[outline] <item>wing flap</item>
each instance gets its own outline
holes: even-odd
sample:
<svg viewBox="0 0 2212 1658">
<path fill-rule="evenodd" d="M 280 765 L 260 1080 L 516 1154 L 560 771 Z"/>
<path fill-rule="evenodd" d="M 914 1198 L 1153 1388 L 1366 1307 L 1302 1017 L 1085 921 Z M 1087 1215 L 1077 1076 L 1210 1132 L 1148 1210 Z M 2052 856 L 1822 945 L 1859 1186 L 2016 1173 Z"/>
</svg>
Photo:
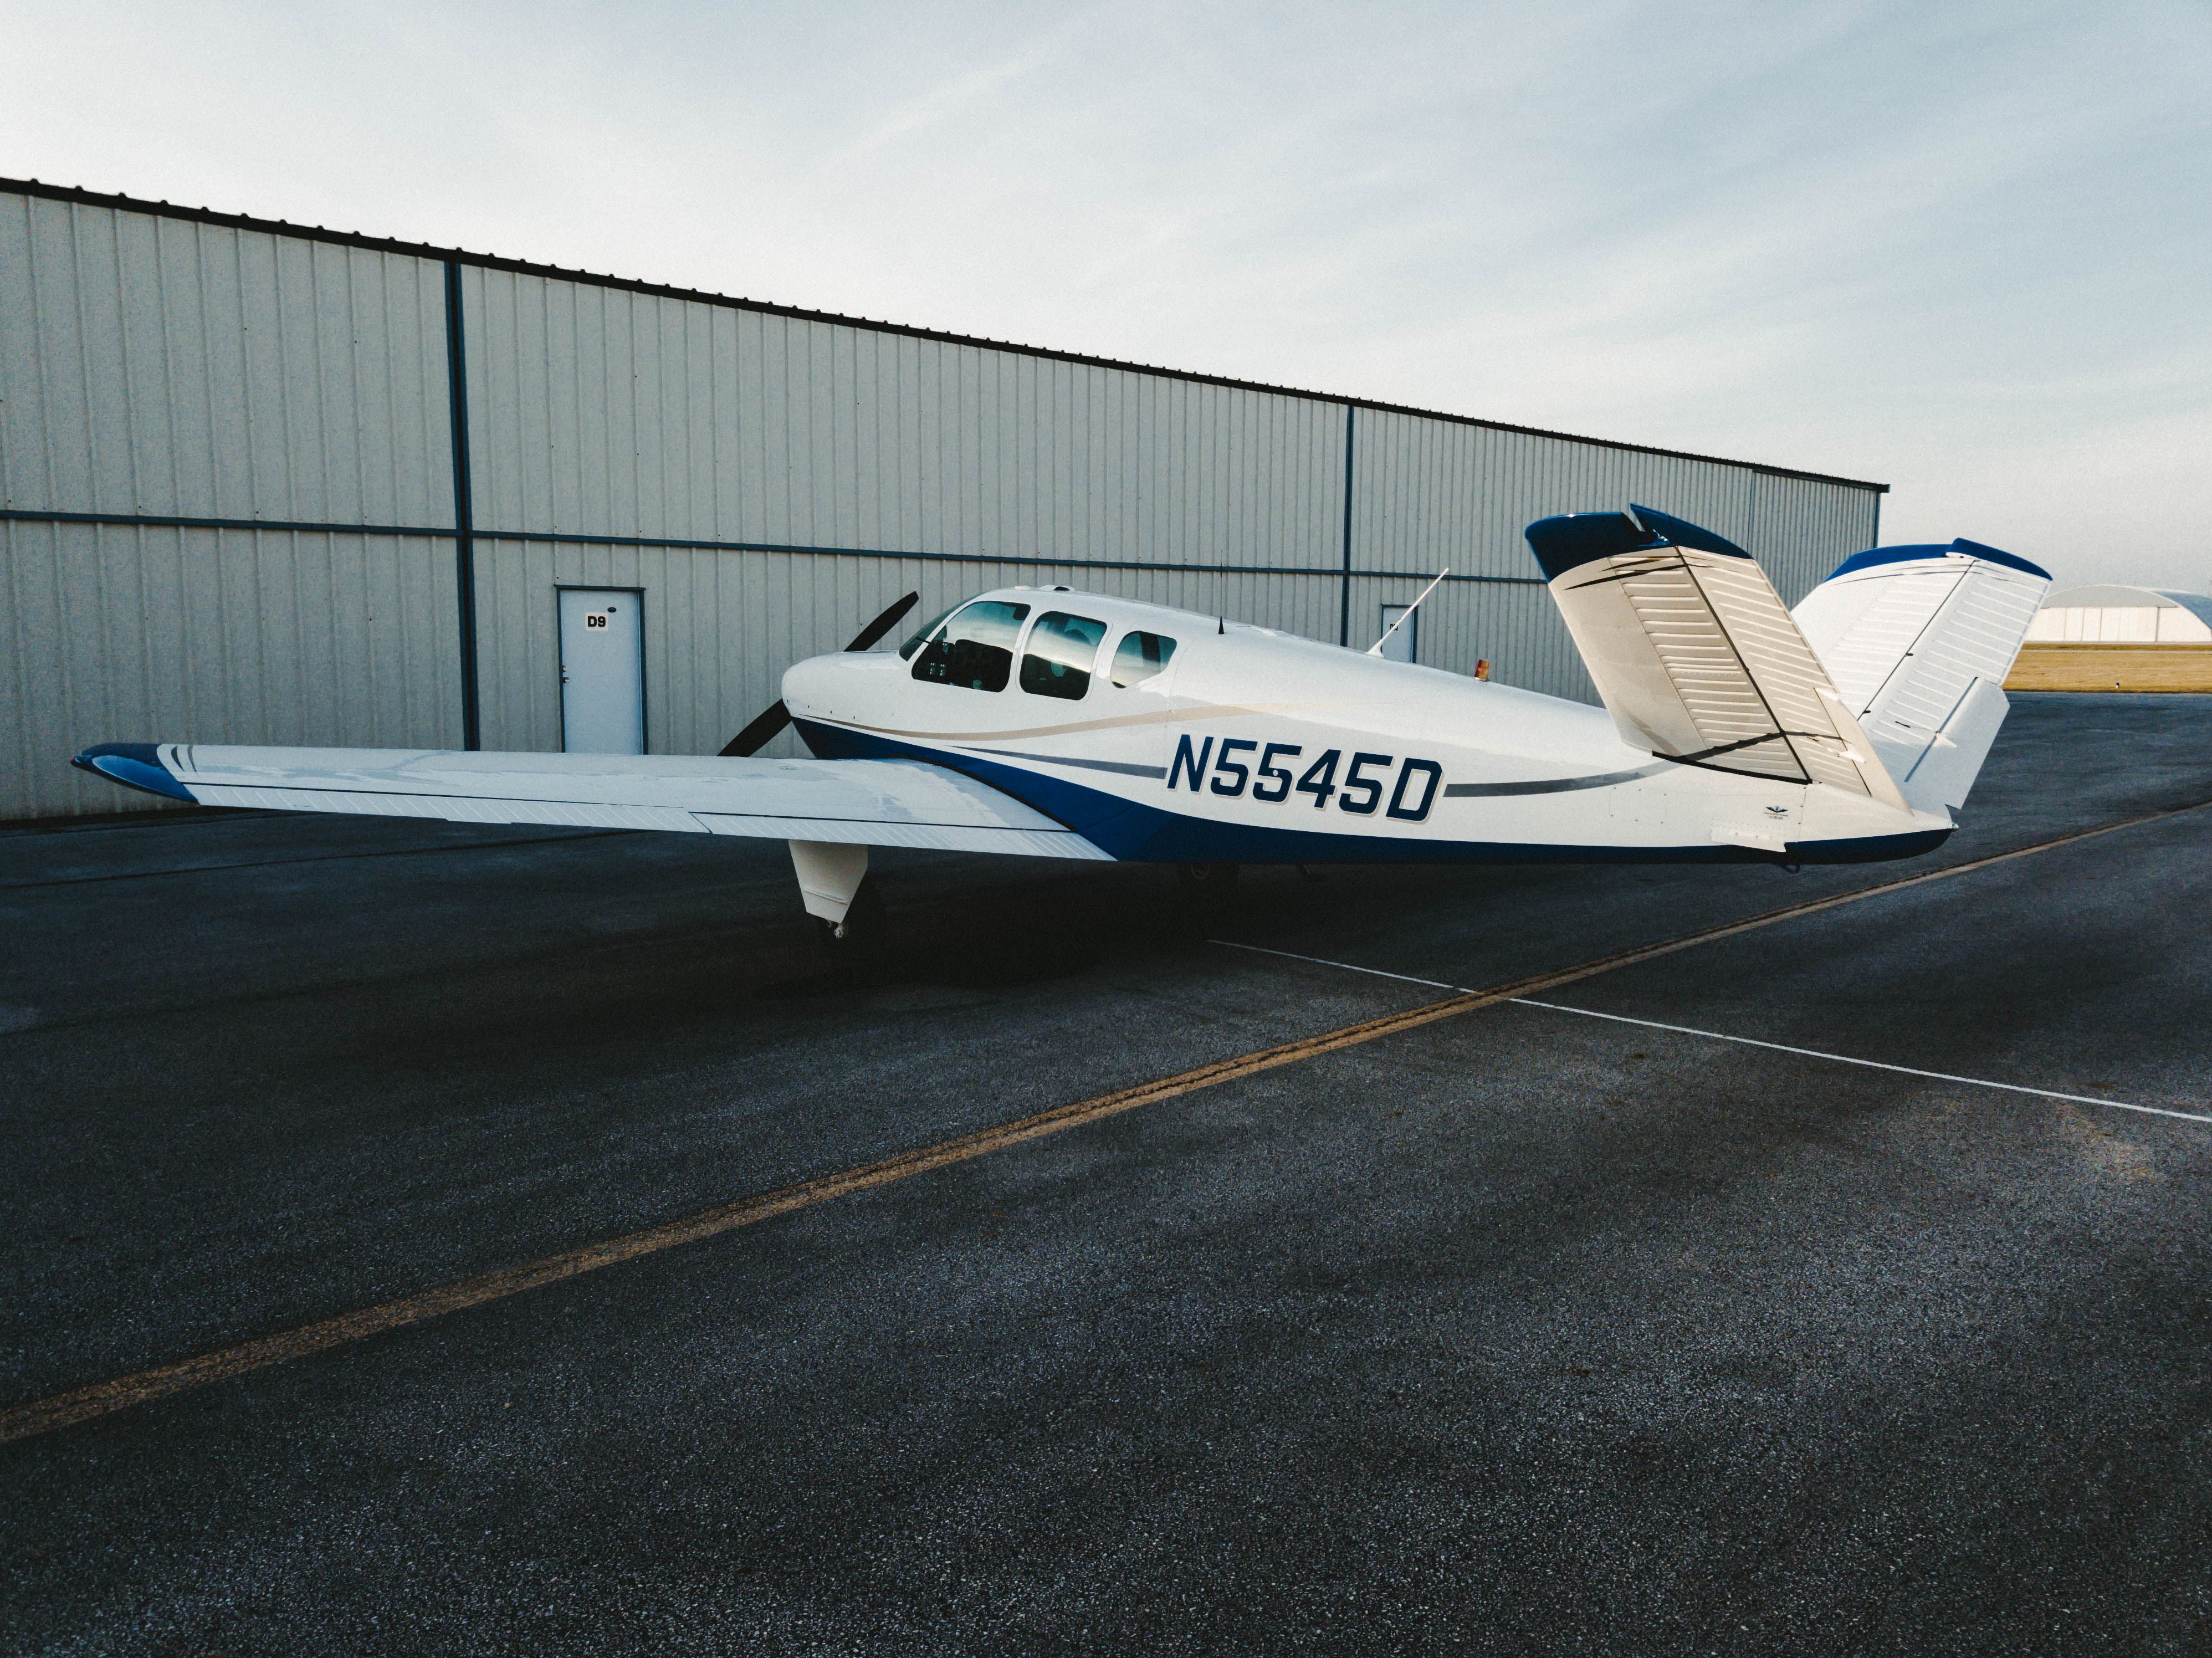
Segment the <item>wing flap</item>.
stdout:
<svg viewBox="0 0 2212 1658">
<path fill-rule="evenodd" d="M 1079 834 L 1056 826 L 1048 830 L 1020 829 L 894 823 L 857 823 L 848 820 L 788 818 L 697 814 L 696 823 L 711 833 L 846 844 L 984 852 L 1110 861 L 1110 856 Z"/>
</svg>

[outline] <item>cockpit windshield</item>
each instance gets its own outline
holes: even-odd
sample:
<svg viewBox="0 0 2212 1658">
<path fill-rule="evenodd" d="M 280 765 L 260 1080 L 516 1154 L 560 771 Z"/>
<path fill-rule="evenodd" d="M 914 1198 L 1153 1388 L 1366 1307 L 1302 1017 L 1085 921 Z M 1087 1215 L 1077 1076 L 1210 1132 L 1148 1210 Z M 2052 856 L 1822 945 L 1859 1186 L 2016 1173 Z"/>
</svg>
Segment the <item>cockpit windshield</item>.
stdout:
<svg viewBox="0 0 2212 1658">
<path fill-rule="evenodd" d="M 1002 691 L 1010 678 L 1015 645 L 1030 608 L 1027 604 L 981 599 L 966 605 L 951 618 L 937 638 L 928 642 L 915 656 L 912 677 L 917 680 L 991 692 Z"/>
<path fill-rule="evenodd" d="M 955 605 L 942 610 L 916 630 L 899 648 L 898 653 L 902 659 L 911 659 L 918 649 L 958 607 Z"/>
</svg>

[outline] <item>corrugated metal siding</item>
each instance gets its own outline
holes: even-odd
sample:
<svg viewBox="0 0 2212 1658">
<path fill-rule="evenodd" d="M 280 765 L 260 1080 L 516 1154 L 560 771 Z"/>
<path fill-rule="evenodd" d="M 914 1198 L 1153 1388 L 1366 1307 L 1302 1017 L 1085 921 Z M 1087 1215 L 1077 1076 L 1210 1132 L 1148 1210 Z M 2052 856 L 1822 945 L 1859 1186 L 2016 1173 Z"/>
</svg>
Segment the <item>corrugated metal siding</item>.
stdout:
<svg viewBox="0 0 2212 1658">
<path fill-rule="evenodd" d="M 1597 696 L 1548 591 L 1541 583 L 1467 583 L 1446 581 L 1421 605 L 1418 642 L 1420 664 L 1471 675 L 1480 660 L 1489 660 L 1495 681 L 1550 695 L 1595 702 Z M 1419 593 L 1426 578 L 1407 575 L 1356 578 L 1352 585 L 1352 632 L 1355 648 L 1365 649 L 1382 633 L 1382 606 L 1410 603 Z"/>
<path fill-rule="evenodd" d="M 0 197 L 0 497 L 9 508 L 431 526 L 452 522 L 441 266 L 429 261 L 16 196 Z"/>
<path fill-rule="evenodd" d="M 1751 501 L 1747 469 L 1580 444 L 1393 414 L 1361 410 L 1358 413 L 1353 537 L 1355 562 L 1360 568 L 1432 574 L 1447 563 L 1458 574 L 1525 577 L 1537 574 L 1522 532 L 1532 520 L 1555 513 L 1618 509 L 1635 501 L 1691 519 L 1735 539 L 1749 532 Z"/>
<path fill-rule="evenodd" d="M 1341 406 L 473 268 L 464 273 L 478 523 L 537 532 L 1008 557 L 1329 566 L 1340 562 Z"/>
<path fill-rule="evenodd" d="M 75 772 L 67 759 L 93 742 L 133 739 L 448 748 L 460 742 L 459 658 L 450 543 L 415 537 L 93 525 L 0 521 L 0 559 L 9 616 L 0 690 L 0 805 L 10 817 L 154 808 L 157 800 Z"/>
<path fill-rule="evenodd" d="M 644 590 L 650 748 L 710 752 L 775 695 L 786 665 L 842 642 L 902 592 L 919 588 L 925 615 L 988 586 L 1064 583 L 1335 639 L 1343 592 L 1346 416 L 1343 404 L 463 264 L 484 744 L 551 750 L 560 743 L 555 591 L 563 584 Z M 10 509 L 441 528 L 453 515 L 443 261 L 113 208 L 0 194 L 0 496 Z M 450 745 L 460 736 L 453 540 L 17 524 L 0 529 L 12 627 L 0 640 L 1 817 L 127 807 L 144 799 L 77 780 L 66 755 L 103 738 Z M 1372 642 L 1381 603 L 1406 601 L 1436 569 L 1505 578 L 1534 574 L 1521 529 L 1537 516 L 1642 501 L 1710 525 L 1753 550 L 1791 600 L 1872 537 L 1876 497 L 1863 488 L 1364 408 L 1356 422 L 1352 644 Z M 1425 607 L 1421 659 L 1463 672 L 1487 656 L 1500 680 L 1584 699 L 1593 692 L 1547 593 L 1533 584 L 1451 581 Z M 814 552 L 607 545 L 591 537 L 745 544 Z"/>
<path fill-rule="evenodd" d="M 477 568 L 482 653 L 483 744 L 493 750 L 557 750 L 561 744 L 556 592 L 562 586 L 640 589 L 644 596 L 647 746 L 652 752 L 711 753 L 780 695 L 782 671 L 794 660 L 840 648 L 864 623 L 910 590 L 921 594 L 908 629 L 980 590 L 1016 585 L 1112 592 L 1209 614 L 1280 616 L 1287 629 L 1310 635 L 1334 626 L 1340 588 L 1334 577 L 1118 571 L 1111 582 L 1082 568 L 838 555 L 736 552 L 558 542 L 507 542 L 479 549 Z M 803 754 L 787 735 L 765 754 Z"/>
<path fill-rule="evenodd" d="M 1759 558 L 1785 603 L 1794 605 L 1845 558 L 1875 544 L 1879 497 L 1869 492 L 1806 480 L 1752 473 L 1753 524 L 1745 546 Z"/>
</svg>

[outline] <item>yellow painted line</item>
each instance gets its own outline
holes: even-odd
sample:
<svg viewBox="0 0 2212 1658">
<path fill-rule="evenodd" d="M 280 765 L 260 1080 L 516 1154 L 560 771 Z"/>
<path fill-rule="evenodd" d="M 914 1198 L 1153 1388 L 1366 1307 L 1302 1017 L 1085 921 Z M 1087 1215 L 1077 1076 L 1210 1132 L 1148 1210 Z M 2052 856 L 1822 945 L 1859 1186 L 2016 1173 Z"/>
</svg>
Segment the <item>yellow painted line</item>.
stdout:
<svg viewBox="0 0 2212 1658">
<path fill-rule="evenodd" d="M 2204 802 L 2069 834 L 2015 850 L 1780 908 L 1477 992 L 1469 992 L 1195 1068 L 609 1239 L 10 1408 L 0 1413 L 0 1442 L 24 1438 L 490 1302 L 925 1173 L 1146 1106 L 1789 920 L 1967 873 L 2210 805 Z"/>
</svg>

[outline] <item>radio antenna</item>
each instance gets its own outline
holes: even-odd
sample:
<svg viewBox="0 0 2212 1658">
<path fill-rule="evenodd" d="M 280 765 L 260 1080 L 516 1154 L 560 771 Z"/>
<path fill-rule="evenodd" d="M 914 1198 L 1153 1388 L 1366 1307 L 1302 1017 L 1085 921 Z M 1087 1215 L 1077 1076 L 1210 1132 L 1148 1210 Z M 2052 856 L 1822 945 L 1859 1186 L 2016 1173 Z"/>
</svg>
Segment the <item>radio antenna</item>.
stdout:
<svg viewBox="0 0 2212 1658">
<path fill-rule="evenodd" d="M 1406 608 L 1376 642 L 1365 653 L 1370 656 L 1380 656 L 1389 638 L 1413 616 L 1419 607 L 1449 573 L 1449 567 L 1446 567 L 1427 586 L 1411 604 Z"/>
</svg>

